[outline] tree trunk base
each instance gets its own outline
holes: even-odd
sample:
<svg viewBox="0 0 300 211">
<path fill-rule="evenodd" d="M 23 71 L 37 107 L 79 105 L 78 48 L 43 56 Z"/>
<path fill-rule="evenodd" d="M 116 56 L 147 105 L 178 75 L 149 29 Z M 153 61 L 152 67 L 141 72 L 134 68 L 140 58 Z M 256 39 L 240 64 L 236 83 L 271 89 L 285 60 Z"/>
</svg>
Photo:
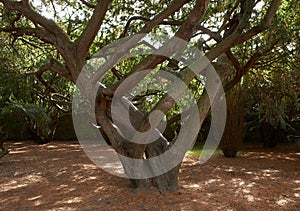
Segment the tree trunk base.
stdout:
<svg viewBox="0 0 300 211">
<path fill-rule="evenodd" d="M 174 191 L 178 190 L 179 186 L 178 185 L 178 177 L 179 169 L 180 165 L 179 165 L 170 171 L 162 175 L 154 177 L 150 179 L 138 180 L 131 179 L 130 182 L 131 182 L 130 187 L 134 189 L 133 190 L 134 193 L 138 193 L 145 190 L 150 191 L 153 187 L 157 188 L 160 193 L 164 195 L 169 191 Z"/>
<path fill-rule="evenodd" d="M 222 150 L 223 153 L 225 157 L 230 158 L 235 158 L 237 154 L 238 150 L 226 149 L 228 150 L 224 149 L 226 150 Z"/>
<path fill-rule="evenodd" d="M 5 150 L 0 153 L 0 158 L 4 157 L 5 155 L 9 154 L 9 151 L 7 150 Z"/>
</svg>

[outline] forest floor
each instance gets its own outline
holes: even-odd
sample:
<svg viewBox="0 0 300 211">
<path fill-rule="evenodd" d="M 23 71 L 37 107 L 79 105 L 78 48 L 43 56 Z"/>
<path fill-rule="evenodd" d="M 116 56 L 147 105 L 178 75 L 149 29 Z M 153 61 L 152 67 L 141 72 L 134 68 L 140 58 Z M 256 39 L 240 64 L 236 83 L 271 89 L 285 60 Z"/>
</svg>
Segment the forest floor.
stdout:
<svg viewBox="0 0 300 211">
<path fill-rule="evenodd" d="M 105 210 L 217 210 L 236 210 L 240 211 L 253 210 L 300 210 L 300 145 L 282 145 L 275 149 L 265 150 L 256 145 L 247 146 L 243 152 L 239 154 L 237 158 L 225 158 L 220 154 L 215 154 L 206 164 L 200 165 L 197 157 L 189 156 L 184 161 L 180 174 L 180 182 L 181 188 L 177 191 L 162 195 L 156 192 L 143 192 L 139 194 L 133 193 L 128 186 L 128 180 L 111 175 L 103 171 L 92 163 L 76 141 L 57 141 L 44 145 L 37 145 L 29 141 L 23 142 L 6 142 L 5 146 L 10 150 L 9 154 L 0 159 L 0 210 L 6 211 L 13 210 L 21 211 L 44 210 L 80 210 L 84 211 Z"/>
</svg>

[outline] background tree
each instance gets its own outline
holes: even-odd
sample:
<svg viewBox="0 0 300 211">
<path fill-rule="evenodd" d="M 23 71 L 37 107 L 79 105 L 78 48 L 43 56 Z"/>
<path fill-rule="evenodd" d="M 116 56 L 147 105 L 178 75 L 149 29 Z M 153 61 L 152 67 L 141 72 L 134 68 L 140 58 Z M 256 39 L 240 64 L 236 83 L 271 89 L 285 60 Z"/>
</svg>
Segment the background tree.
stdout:
<svg viewBox="0 0 300 211">
<path fill-rule="evenodd" d="M 48 45 L 53 51 L 47 54 L 47 62 L 42 64 L 36 74 L 46 87 L 50 87 L 50 82 L 45 80 L 49 70 L 52 75 L 56 73 L 75 83 L 86 61 L 95 50 L 103 47 L 121 37 L 138 33 L 146 33 L 151 32 L 168 33 L 167 28 L 175 32 L 174 35 L 184 40 L 192 42 L 192 38 L 197 39 L 202 36 L 204 40 L 203 49 L 206 57 L 212 62 L 221 55 L 226 54 L 228 58 L 235 68 L 235 77 L 225 85 L 226 90 L 232 88 L 250 68 L 261 55 L 261 49 L 257 46 L 246 63 L 240 63 L 231 49 L 252 38 L 269 27 L 280 4 L 280 0 L 263 1 L 266 5 L 262 8 L 256 6 L 261 1 L 231 1 L 219 2 L 182 0 L 153 2 L 135 1 L 126 1 L 121 4 L 117 1 L 102 0 L 76 3 L 57 1 L 42 1 L 40 5 L 26 0 L 19 1 L 1 0 L 3 15 L 2 20 L 6 23 L 0 30 L 8 33 L 16 40 L 30 38 L 32 42 Z M 145 152 L 149 158 L 165 152 L 168 148 L 167 141 L 162 135 L 157 141 L 151 144 L 134 144 L 122 139 L 118 134 L 117 130 L 112 124 L 109 110 L 110 101 L 116 89 L 126 77 L 146 69 L 152 69 L 161 64 L 167 65 L 169 61 L 161 56 L 150 55 L 138 60 L 132 60 L 133 64 L 127 66 L 133 68 L 126 68 L 126 75 L 121 74 L 122 70 L 111 68 L 111 72 L 115 79 L 108 87 L 104 87 L 99 91 L 96 101 L 96 115 L 98 123 L 114 148 L 118 153 L 132 158 L 143 159 Z M 178 166 L 166 174 L 146 180 L 132 180 L 133 185 L 137 188 L 148 187 L 155 183 L 163 194 L 167 189 L 177 189 Z M 154 108 L 161 111 L 166 115 L 175 104 L 170 96 L 162 95 Z M 208 97 L 204 92 L 199 98 L 201 124 L 210 111 L 210 105 Z M 150 112 L 146 113 L 142 116 L 138 112 L 133 115 L 133 121 L 139 125 L 139 130 L 144 131 L 149 127 L 147 119 Z M 191 82 L 195 76 L 187 69 L 178 68 L 179 78 L 187 84 Z M 171 43 L 172 39 L 161 49 L 168 48 L 171 55 L 182 47 L 176 43 Z M 48 6 L 50 17 L 46 18 L 44 5 Z M 219 68 L 219 73 L 224 80 L 227 74 Z M 106 64 L 113 62 L 106 60 Z"/>
<path fill-rule="evenodd" d="M 269 49 L 266 53 L 264 57 L 257 61 L 245 79 L 245 90 L 247 93 L 247 112 L 251 119 L 252 123 L 249 129 L 252 130 L 260 128 L 264 143 L 264 147 L 275 147 L 277 143 L 285 140 L 287 135 L 296 133 L 293 125 L 299 116 L 300 107 L 299 100 L 300 74 L 299 70 L 300 66 L 299 37 L 299 18 L 297 18 L 296 11 L 300 9 L 300 3 L 297 1 L 284 2 L 278 11 L 278 15 L 274 19 L 274 24 L 270 29 L 254 39 L 244 44 L 245 46 L 239 50 L 240 55 L 247 58 L 249 49 L 253 46 L 261 45 L 265 49 Z"/>
<path fill-rule="evenodd" d="M 226 93 L 227 111 L 227 117 L 225 129 L 222 138 L 220 142 L 220 147 L 226 157 L 235 157 L 237 153 L 241 148 L 246 131 L 245 120 L 245 97 L 243 93 L 242 86 L 238 84 L 236 86 Z"/>
</svg>

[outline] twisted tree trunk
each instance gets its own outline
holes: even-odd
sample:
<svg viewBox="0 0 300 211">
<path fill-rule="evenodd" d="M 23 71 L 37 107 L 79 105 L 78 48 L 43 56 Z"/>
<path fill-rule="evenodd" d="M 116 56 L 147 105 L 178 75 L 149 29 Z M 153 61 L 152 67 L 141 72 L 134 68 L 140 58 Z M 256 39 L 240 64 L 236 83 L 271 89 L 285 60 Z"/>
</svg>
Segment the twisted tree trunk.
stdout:
<svg viewBox="0 0 300 211">
<path fill-rule="evenodd" d="M 101 127 L 102 132 L 104 132 L 108 139 L 112 147 L 120 154 L 130 158 L 141 159 L 147 159 L 155 157 L 160 155 L 166 152 L 171 147 L 171 145 L 164 136 L 160 133 L 158 138 L 155 142 L 148 144 L 144 145 L 145 149 L 142 158 L 139 153 L 136 149 L 140 148 L 141 144 L 136 144 L 124 139 L 116 130 L 114 126 L 112 125 L 110 105 L 111 105 L 110 99 L 106 96 L 100 91 L 96 99 L 95 109 L 97 122 Z M 178 176 L 180 165 L 179 163 L 175 168 L 161 175 L 154 177 L 146 179 L 130 179 L 131 187 L 136 191 L 147 189 L 153 186 L 159 189 L 160 193 L 165 194 L 169 190 L 176 190 L 178 187 Z M 130 115 L 131 121 L 134 127 L 138 127 L 142 122 L 145 116 L 135 108 L 133 104 L 127 99 L 124 103 L 128 103 L 131 108 L 130 111 Z M 127 173 L 133 170 L 137 170 L 137 166 L 132 166 L 128 165 L 121 157 L 120 159 L 123 165 L 124 169 Z M 154 173 L 157 167 L 153 165 L 148 167 L 151 168 Z M 133 132 L 128 129 L 126 132 L 133 136 Z M 161 165 L 163 165 L 164 161 L 161 161 Z"/>
</svg>

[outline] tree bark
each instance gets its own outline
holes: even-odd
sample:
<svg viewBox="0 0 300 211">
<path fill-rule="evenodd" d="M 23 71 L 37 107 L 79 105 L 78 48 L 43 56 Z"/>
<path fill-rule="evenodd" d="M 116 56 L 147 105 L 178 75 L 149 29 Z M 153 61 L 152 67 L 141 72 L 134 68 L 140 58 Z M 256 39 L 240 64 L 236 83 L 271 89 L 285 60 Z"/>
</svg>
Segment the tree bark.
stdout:
<svg viewBox="0 0 300 211">
<path fill-rule="evenodd" d="M 245 117 L 244 119 L 245 112 L 244 99 L 240 85 L 239 84 L 228 92 L 226 96 L 227 106 L 227 117 L 225 129 L 222 138 L 220 142 L 220 147 L 225 157 L 231 157 L 231 158 L 235 157 L 241 146 L 246 132 L 245 123 Z"/>
</svg>

